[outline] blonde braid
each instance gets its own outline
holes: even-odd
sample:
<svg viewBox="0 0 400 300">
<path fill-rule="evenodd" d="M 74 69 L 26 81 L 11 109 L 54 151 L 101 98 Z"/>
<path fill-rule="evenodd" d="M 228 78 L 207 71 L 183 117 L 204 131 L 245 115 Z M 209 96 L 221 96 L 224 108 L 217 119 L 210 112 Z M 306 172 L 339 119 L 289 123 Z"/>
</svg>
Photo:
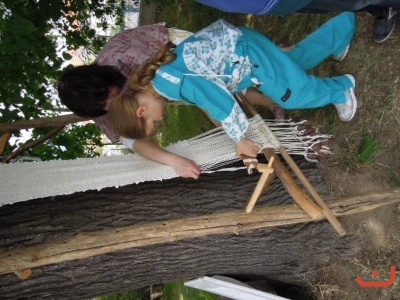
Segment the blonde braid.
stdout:
<svg viewBox="0 0 400 300">
<path fill-rule="evenodd" d="M 176 46 L 173 43 L 169 42 L 156 53 L 151 59 L 147 61 L 135 71 L 133 75 L 128 79 L 126 89 L 112 101 L 107 114 L 110 124 L 119 135 L 128 138 L 137 139 L 146 138 L 145 122 L 144 118 L 137 116 L 136 112 L 139 106 L 137 99 L 137 95 L 146 93 L 152 88 L 151 81 L 154 77 L 156 72 L 159 67 L 174 60 L 177 56 L 170 51 Z"/>
<path fill-rule="evenodd" d="M 141 91 L 146 89 L 150 85 L 151 81 L 154 77 L 156 72 L 159 67 L 172 61 L 176 58 L 176 54 L 172 53 L 171 51 L 175 46 L 173 43 L 169 42 L 159 50 L 151 59 L 146 61 L 143 65 L 140 66 L 128 80 L 127 87 L 134 91 Z"/>
</svg>

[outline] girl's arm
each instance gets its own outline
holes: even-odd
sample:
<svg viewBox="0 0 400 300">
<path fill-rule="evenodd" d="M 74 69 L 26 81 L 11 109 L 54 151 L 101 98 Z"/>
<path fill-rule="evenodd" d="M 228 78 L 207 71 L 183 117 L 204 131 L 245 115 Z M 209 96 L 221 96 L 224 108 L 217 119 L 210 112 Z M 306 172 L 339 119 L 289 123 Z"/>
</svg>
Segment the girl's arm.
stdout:
<svg viewBox="0 0 400 300">
<path fill-rule="evenodd" d="M 179 176 L 187 178 L 192 178 L 196 179 L 200 176 L 201 171 L 200 167 L 193 161 L 184 157 L 177 155 L 162 148 L 152 141 L 139 139 L 140 140 L 135 140 L 131 148 L 138 154 L 150 160 L 172 167 Z M 129 144 L 123 141 L 124 145 Z"/>
<path fill-rule="evenodd" d="M 220 85 L 199 75 L 197 76 L 185 76 L 181 86 L 181 95 L 204 110 L 207 111 L 211 118 L 215 119 L 221 123 L 225 131 L 236 143 L 236 154 L 239 156 L 243 154 L 252 157 L 256 157 L 260 147 L 260 145 L 245 138 L 245 132 L 248 130 L 249 122 L 246 116 L 232 95 L 227 89 Z"/>
</svg>

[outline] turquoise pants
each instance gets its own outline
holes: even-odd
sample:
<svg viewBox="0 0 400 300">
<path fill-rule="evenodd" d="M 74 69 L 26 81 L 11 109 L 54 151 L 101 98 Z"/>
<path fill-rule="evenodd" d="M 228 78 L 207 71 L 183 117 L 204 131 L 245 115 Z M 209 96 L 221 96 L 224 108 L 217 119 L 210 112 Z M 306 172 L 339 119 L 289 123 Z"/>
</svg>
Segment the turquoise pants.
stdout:
<svg viewBox="0 0 400 300">
<path fill-rule="evenodd" d="M 345 91 L 354 85 L 347 76 L 342 76 L 319 78 L 312 75 L 308 75 L 305 71 L 315 67 L 328 57 L 332 55 L 338 55 L 349 45 L 354 35 L 356 26 L 354 13 L 346 12 L 331 19 L 313 33 L 297 44 L 290 51 L 285 52 L 263 35 L 253 30 L 246 28 L 242 28 L 244 45 L 238 48 L 246 47 L 248 54 L 253 65 L 252 74 L 246 77 L 238 87 L 244 88 L 254 85 L 254 78 L 258 79 L 258 87 L 261 92 L 269 97 L 280 106 L 287 109 L 297 109 L 323 107 L 329 104 L 338 104 L 346 101 Z"/>
</svg>

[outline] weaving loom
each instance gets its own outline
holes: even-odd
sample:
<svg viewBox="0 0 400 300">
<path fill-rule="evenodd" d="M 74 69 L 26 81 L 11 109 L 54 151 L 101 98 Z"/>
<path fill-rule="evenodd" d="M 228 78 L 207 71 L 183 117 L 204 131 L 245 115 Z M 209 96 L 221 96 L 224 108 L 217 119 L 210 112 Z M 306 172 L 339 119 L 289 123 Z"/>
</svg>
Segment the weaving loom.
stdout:
<svg viewBox="0 0 400 300">
<path fill-rule="evenodd" d="M 0 164 L 0 206 L 7 204 L 39 198 L 68 194 L 90 190 L 99 190 L 106 187 L 115 187 L 147 181 L 163 180 L 178 177 L 172 168 L 147 160 L 136 154 L 102 157 L 71 160 L 57 160 L 53 161 L 5 164 Z M 214 172 L 231 163 L 240 160 L 235 153 L 236 149 L 234 143 L 225 133 L 222 128 L 216 128 L 196 137 L 170 145 L 165 149 L 193 160 L 206 172 Z M 307 135 L 306 130 L 299 130 L 306 122 L 295 122 L 288 120 L 282 121 L 265 121 L 270 129 L 291 155 L 302 155 L 307 158 L 309 154 L 316 154 L 313 148 L 331 137 L 323 134 Z M 258 129 L 264 120 L 257 118 L 252 118 L 247 137 L 252 140 L 261 144 L 267 148 L 276 148 L 263 135 Z M 329 152 L 327 147 L 322 151 Z"/>
</svg>

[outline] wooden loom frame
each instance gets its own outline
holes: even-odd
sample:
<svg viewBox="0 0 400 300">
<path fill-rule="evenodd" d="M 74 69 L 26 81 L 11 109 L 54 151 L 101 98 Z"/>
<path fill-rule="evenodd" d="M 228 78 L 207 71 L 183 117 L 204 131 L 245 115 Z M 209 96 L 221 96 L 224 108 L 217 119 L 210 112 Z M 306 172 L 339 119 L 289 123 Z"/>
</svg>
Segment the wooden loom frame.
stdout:
<svg viewBox="0 0 400 300">
<path fill-rule="evenodd" d="M 268 148 L 264 148 L 262 151 L 269 162 L 268 168 L 265 169 L 256 187 L 245 208 L 246 212 L 250 212 L 254 206 L 262 192 L 271 184 L 275 176 L 278 176 L 286 189 L 296 202 L 307 214 L 311 219 L 315 220 L 320 218 L 323 214 L 339 235 L 342 236 L 347 233 L 341 224 L 309 181 L 282 145 L 277 149 L 281 155 L 305 188 L 312 198 L 311 200 L 295 182 L 292 176 L 272 149 Z M 236 96 L 237 102 L 254 117 L 254 116 L 258 116 L 258 113 L 248 100 L 243 93 L 239 92 Z M 269 130 L 267 124 L 261 125 L 264 126 Z"/>
</svg>

